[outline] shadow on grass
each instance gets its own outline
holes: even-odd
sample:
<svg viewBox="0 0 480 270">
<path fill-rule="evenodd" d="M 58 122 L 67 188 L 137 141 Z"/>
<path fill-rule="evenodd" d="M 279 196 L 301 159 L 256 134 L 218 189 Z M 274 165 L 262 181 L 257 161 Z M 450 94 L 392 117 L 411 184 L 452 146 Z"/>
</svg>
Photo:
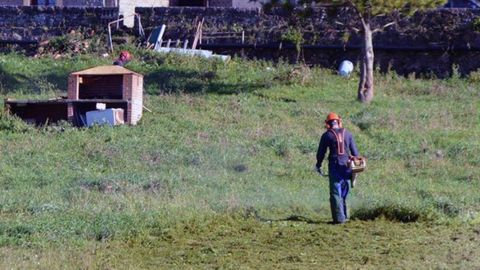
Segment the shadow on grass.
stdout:
<svg viewBox="0 0 480 270">
<path fill-rule="evenodd" d="M 38 93 L 46 91 L 55 91 L 61 89 L 66 91 L 68 79 L 68 72 L 60 72 L 57 70 L 53 70 L 45 74 L 38 74 L 35 76 L 30 77 L 25 75 L 7 71 L 5 68 L 0 65 L 0 93 L 3 94 L 13 93 L 19 90 L 25 93 Z"/>
<path fill-rule="evenodd" d="M 284 221 L 299 222 L 303 222 L 309 224 L 333 224 L 332 222 L 320 221 L 311 219 L 307 217 L 296 215 L 292 215 L 285 218 L 277 219 L 271 219 L 263 218 L 258 216 L 257 219 L 258 220 L 262 222 L 280 222 Z"/>
<path fill-rule="evenodd" d="M 201 71 L 166 68 L 162 68 L 144 75 L 145 83 L 144 87 L 147 94 L 157 95 L 162 94 L 187 93 L 212 93 L 221 95 L 225 95 L 252 92 L 257 89 L 266 87 L 265 83 L 255 82 L 244 83 L 240 82 L 233 83 L 225 82 L 217 77 L 217 73 L 213 71 Z M 30 77 L 10 71 L 0 65 L 0 94 L 6 94 L 21 91 L 25 93 L 37 93 L 59 89 L 66 90 L 68 83 L 68 78 L 69 72 L 65 70 L 54 70 L 43 72 Z"/>
<path fill-rule="evenodd" d="M 223 95 L 251 92 L 257 89 L 265 87 L 265 85 L 260 83 L 226 83 L 219 80 L 216 73 L 212 71 L 205 71 L 205 72 L 189 70 L 184 70 L 164 69 L 155 72 L 149 73 L 145 75 L 145 85 L 146 93 L 154 95 L 156 94 L 191 93 L 211 93 Z"/>
<path fill-rule="evenodd" d="M 47 81 L 53 84 L 57 89 L 61 89 L 62 90 L 67 91 L 68 83 L 68 77 L 70 73 L 66 71 L 60 72 L 56 71 L 58 72 L 53 72 L 45 75 L 44 77 L 46 80 Z"/>
<path fill-rule="evenodd" d="M 29 80 L 26 76 L 18 74 L 12 74 L 8 72 L 0 65 L 0 94 L 6 94 L 13 91 L 13 89 L 19 88 L 25 85 L 25 82 Z"/>
<path fill-rule="evenodd" d="M 285 218 L 272 219 L 268 218 L 262 217 L 256 209 L 252 207 L 249 207 L 245 209 L 244 215 L 247 219 L 249 217 L 261 222 L 278 222 L 287 221 L 298 222 L 302 222 L 310 224 L 330 224 L 329 222 L 314 220 L 307 217 L 302 216 L 298 215 L 291 215 Z"/>
<path fill-rule="evenodd" d="M 374 220 L 382 217 L 388 220 L 400 222 L 404 223 L 415 222 L 419 220 L 424 214 L 416 210 L 404 207 L 386 206 L 380 206 L 373 208 L 363 208 L 356 211 L 354 213 L 352 216 L 352 219 L 365 220 Z"/>
</svg>

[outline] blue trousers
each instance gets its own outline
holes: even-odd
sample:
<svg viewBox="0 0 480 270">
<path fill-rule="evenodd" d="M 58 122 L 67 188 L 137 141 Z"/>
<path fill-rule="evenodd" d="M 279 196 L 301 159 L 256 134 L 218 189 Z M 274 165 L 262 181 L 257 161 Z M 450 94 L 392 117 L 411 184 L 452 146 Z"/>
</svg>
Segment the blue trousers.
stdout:
<svg viewBox="0 0 480 270">
<path fill-rule="evenodd" d="M 334 223 L 345 223 L 348 217 L 347 208 L 347 198 L 349 191 L 350 187 L 351 171 L 345 166 L 334 165 L 329 167 L 329 180 L 330 198 L 330 202 L 332 217 Z"/>
</svg>

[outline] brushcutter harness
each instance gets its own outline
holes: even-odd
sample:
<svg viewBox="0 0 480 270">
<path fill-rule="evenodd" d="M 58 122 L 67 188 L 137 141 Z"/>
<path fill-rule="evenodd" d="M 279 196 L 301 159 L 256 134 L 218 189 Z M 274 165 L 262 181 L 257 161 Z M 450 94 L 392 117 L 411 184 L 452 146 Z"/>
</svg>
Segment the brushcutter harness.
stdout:
<svg viewBox="0 0 480 270">
<path fill-rule="evenodd" d="M 336 139 L 337 143 L 337 154 L 340 155 L 344 155 L 345 153 L 344 136 L 345 131 L 344 129 L 340 129 L 338 133 L 333 129 L 327 129 L 333 133 Z"/>
<path fill-rule="evenodd" d="M 348 165 L 352 172 L 351 184 L 354 188 L 357 175 L 357 174 L 363 172 L 366 168 L 366 158 L 361 156 L 349 156 Z M 344 138 L 345 130 L 342 128 L 337 131 L 329 127 L 328 131 L 332 132 L 334 135 L 336 139 L 337 145 L 337 154 L 340 155 L 344 155 L 345 153 L 345 149 Z M 327 120 L 329 120 L 328 117 Z"/>
</svg>

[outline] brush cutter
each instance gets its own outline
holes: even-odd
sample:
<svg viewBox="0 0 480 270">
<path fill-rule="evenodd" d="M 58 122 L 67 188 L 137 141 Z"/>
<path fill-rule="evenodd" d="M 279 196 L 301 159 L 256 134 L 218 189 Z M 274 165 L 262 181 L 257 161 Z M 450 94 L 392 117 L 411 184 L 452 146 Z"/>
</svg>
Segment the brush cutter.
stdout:
<svg viewBox="0 0 480 270">
<path fill-rule="evenodd" d="M 364 157 L 355 157 L 351 156 L 348 164 L 352 172 L 351 184 L 352 188 L 355 186 L 355 181 L 358 173 L 359 173 L 363 172 L 366 168 L 366 158 Z"/>
</svg>

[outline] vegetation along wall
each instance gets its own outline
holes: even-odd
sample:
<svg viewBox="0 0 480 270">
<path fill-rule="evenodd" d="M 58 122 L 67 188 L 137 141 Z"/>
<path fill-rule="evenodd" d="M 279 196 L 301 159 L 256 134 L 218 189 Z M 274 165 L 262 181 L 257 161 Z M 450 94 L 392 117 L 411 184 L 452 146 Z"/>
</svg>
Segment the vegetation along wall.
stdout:
<svg viewBox="0 0 480 270">
<path fill-rule="evenodd" d="M 212 49 L 219 53 L 236 53 L 251 57 L 274 59 L 281 57 L 295 61 L 303 58 L 308 64 L 318 64 L 329 67 L 337 67 L 340 62 L 346 59 L 357 61 L 360 47 L 360 35 L 354 31 L 358 26 L 349 9 L 318 9 L 308 12 L 295 11 L 294 14 L 280 10 L 266 12 L 226 8 L 199 8 L 177 7 L 175 8 L 137 8 L 136 12 L 140 14 L 147 34 L 163 23 L 168 26 L 165 38 L 178 39 L 193 39 L 197 23 L 204 18 L 202 48 Z M 437 9 L 415 14 L 410 19 L 395 15 L 381 17 L 374 23 L 378 28 L 393 21 L 394 24 L 377 33 L 374 38 L 377 66 L 383 70 L 393 69 L 402 74 L 434 74 L 441 77 L 450 75 L 453 67 L 464 74 L 479 68 L 480 44 L 480 11 L 464 9 Z M 0 44 L 14 40 L 21 41 L 40 41 L 64 34 L 74 29 L 105 36 L 107 22 L 116 18 L 118 10 L 112 8 L 0 7 Z M 230 37 L 214 38 L 214 33 L 228 32 Z M 125 35 L 136 31 L 126 30 Z M 245 39 L 240 38 L 243 31 Z"/>
</svg>

